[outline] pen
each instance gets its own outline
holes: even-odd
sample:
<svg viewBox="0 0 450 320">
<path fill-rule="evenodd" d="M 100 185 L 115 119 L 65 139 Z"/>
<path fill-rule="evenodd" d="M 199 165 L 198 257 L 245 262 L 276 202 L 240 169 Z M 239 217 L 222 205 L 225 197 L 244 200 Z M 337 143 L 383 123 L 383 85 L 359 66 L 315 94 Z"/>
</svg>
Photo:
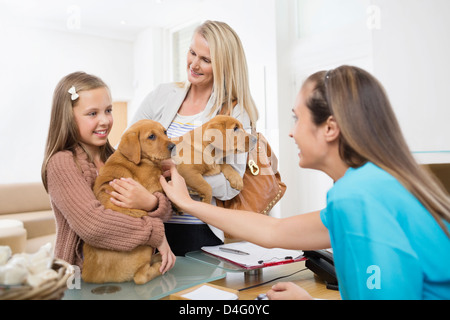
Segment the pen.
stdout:
<svg viewBox="0 0 450 320">
<path fill-rule="evenodd" d="M 258 264 L 263 265 L 266 267 L 283 264 L 288 263 L 295 262 L 295 260 L 290 256 L 286 256 L 284 260 L 274 261 L 269 261 L 265 262 L 264 260 L 260 260 L 259 259 Z"/>
<path fill-rule="evenodd" d="M 227 248 L 223 247 L 219 247 L 220 250 L 225 252 L 232 253 L 240 255 L 249 255 L 249 253 L 239 250 L 235 249 Z"/>
</svg>

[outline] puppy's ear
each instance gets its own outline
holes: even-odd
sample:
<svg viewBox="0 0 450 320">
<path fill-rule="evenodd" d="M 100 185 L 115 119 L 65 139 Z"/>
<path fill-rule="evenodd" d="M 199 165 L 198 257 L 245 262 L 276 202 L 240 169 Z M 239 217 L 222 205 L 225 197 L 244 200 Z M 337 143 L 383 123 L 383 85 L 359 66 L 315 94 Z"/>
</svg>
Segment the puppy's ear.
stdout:
<svg viewBox="0 0 450 320">
<path fill-rule="evenodd" d="M 131 131 L 124 134 L 119 145 L 118 149 L 120 153 L 130 161 L 138 165 L 141 161 L 141 149 L 138 132 Z"/>
<path fill-rule="evenodd" d="M 209 124 L 204 128 L 203 137 L 203 143 L 205 146 L 208 145 L 214 145 L 214 147 L 224 148 L 223 147 L 224 135 L 225 129 L 225 125 L 222 123 L 216 123 L 214 122 Z"/>
<path fill-rule="evenodd" d="M 218 160 L 222 159 L 224 156 L 224 152 L 227 148 L 225 124 L 223 123 L 212 123 L 207 129 L 203 137 L 204 141 L 204 155 L 208 151 L 213 159 Z"/>
</svg>

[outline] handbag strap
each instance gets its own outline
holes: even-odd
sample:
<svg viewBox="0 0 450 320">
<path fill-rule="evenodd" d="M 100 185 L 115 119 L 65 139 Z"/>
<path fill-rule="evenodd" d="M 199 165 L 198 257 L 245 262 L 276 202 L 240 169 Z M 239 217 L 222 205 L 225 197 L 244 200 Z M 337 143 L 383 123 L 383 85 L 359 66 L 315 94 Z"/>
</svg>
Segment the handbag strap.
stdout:
<svg viewBox="0 0 450 320">
<path fill-rule="evenodd" d="M 255 136 L 257 136 L 256 125 L 251 121 L 250 120 L 251 128 L 251 134 Z"/>
</svg>

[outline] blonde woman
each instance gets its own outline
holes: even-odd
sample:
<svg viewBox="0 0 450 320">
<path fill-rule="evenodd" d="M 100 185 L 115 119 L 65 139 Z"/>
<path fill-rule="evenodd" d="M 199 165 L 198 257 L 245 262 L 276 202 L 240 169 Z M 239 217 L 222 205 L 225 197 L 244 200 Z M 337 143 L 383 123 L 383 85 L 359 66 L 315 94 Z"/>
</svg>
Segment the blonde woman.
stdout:
<svg viewBox="0 0 450 320">
<path fill-rule="evenodd" d="M 298 95 L 294 110 L 295 125 L 290 134 L 299 148 L 299 167 L 323 171 L 336 182 L 327 195 L 327 208 L 321 211 L 285 219 L 277 219 L 248 212 L 241 212 L 212 207 L 205 204 L 192 201 L 187 195 L 185 183 L 173 165 L 170 170 L 172 180 L 169 184 L 161 177 L 161 182 L 168 197 L 183 210 L 220 228 L 234 236 L 267 247 L 281 247 L 291 249 L 314 250 L 332 247 L 341 296 L 346 299 L 450 299 L 450 197 L 433 177 L 419 167 L 408 148 L 388 99 L 381 85 L 372 75 L 356 67 L 343 66 L 331 71 L 316 73 L 307 79 Z M 268 293 L 269 299 L 312 299 L 308 293 L 292 283 L 278 283 Z"/>
<path fill-rule="evenodd" d="M 149 215 L 138 219 L 104 208 L 96 198 L 92 190 L 98 171 L 114 151 L 107 139 L 113 124 L 111 95 L 108 86 L 98 77 L 81 72 L 77 72 L 68 75 L 59 82 L 54 93 L 49 130 L 42 170 L 42 181 L 49 194 L 57 225 L 57 232 L 55 248 L 55 256 L 81 268 L 83 261 L 83 242 L 99 248 L 120 251 L 130 251 L 138 246 L 147 245 L 158 249 L 162 256 L 163 262 L 160 270 L 163 274 L 174 266 L 175 258 L 165 238 L 163 220 L 169 219 L 172 212 L 170 203 L 165 196 L 159 193 L 151 194 L 137 182 L 129 181 L 134 187 L 121 198 L 124 205 L 149 211 Z"/>
<path fill-rule="evenodd" d="M 171 83 L 161 85 L 148 95 L 137 112 L 133 122 L 143 119 L 151 119 L 159 122 L 167 128 L 169 138 L 178 137 L 208 121 L 219 113 L 233 116 L 241 122 L 246 130 L 250 130 L 251 123 L 256 124 L 258 113 L 249 89 L 248 75 L 246 58 L 240 39 L 233 29 L 225 23 L 214 21 L 207 21 L 195 30 L 187 56 L 187 62 L 186 66 L 188 78 L 187 83 Z M 177 255 L 183 256 L 187 252 L 197 250 L 206 245 L 216 245 L 223 242 L 223 232 L 215 228 L 211 228 L 202 221 L 190 215 L 186 214 L 181 216 L 176 216 L 166 224 L 166 235 L 173 251 Z M 238 191 L 231 188 L 229 183 L 222 174 L 205 178 L 213 188 L 213 197 L 223 200 L 229 200 L 237 195 Z M 246 164 L 246 154 L 237 158 L 232 166 L 243 176 Z M 126 183 L 122 182 L 122 186 L 126 188 Z"/>
</svg>

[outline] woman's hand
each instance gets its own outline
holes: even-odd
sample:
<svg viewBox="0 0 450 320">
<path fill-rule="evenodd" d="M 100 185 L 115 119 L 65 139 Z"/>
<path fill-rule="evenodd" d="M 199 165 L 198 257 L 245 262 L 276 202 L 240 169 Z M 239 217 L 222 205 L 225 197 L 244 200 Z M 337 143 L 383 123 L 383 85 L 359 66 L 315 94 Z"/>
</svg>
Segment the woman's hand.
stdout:
<svg viewBox="0 0 450 320">
<path fill-rule="evenodd" d="M 271 290 L 267 292 L 267 297 L 271 300 L 314 300 L 308 293 L 308 292 L 303 289 L 295 284 L 291 282 L 284 282 L 282 283 L 278 283 L 273 286 Z"/>
<path fill-rule="evenodd" d="M 184 205 L 185 205 L 193 201 L 189 194 L 184 178 L 179 174 L 174 163 L 172 161 L 168 162 L 163 162 L 163 174 L 160 178 L 160 182 L 163 188 L 166 195 L 178 208 L 182 209 Z M 170 177 L 171 181 L 167 182 L 166 178 Z"/>
<path fill-rule="evenodd" d="M 171 250 L 171 249 L 168 243 L 166 236 L 164 236 L 163 240 L 160 246 L 157 248 L 161 255 L 162 259 L 160 271 L 163 275 L 164 274 L 168 271 L 174 267 L 176 261 L 176 257 Z"/>
<path fill-rule="evenodd" d="M 131 178 L 123 178 L 119 180 L 118 179 L 111 181 L 110 184 L 113 188 L 115 190 L 109 193 L 112 196 L 110 200 L 115 205 L 119 207 L 131 209 L 140 209 L 146 211 L 152 211 L 156 207 L 158 203 L 158 199 L 139 183 Z"/>
</svg>

